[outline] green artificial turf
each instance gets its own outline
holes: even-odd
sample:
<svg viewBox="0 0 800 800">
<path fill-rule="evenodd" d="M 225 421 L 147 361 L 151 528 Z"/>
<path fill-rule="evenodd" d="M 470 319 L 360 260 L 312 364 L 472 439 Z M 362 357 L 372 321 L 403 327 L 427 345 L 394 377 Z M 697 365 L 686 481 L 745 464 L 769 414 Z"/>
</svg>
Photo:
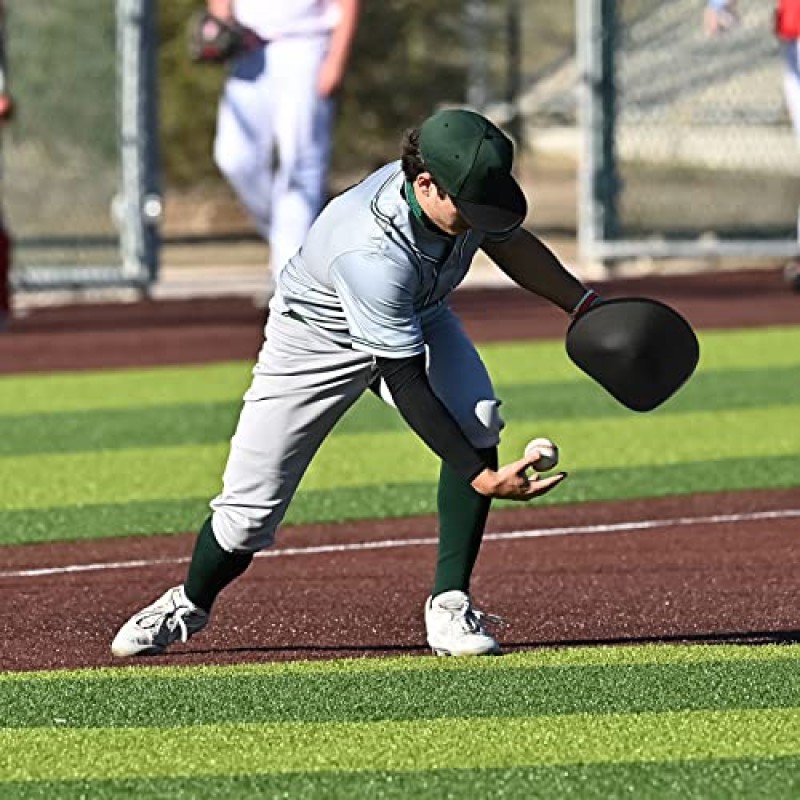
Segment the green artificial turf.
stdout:
<svg viewBox="0 0 800 800">
<path fill-rule="evenodd" d="M 0 544 L 195 530 L 207 510 L 207 503 L 217 492 L 250 365 L 232 363 L 203 366 L 6 377 L 0 383 L 0 419 L 6 432 L 0 445 L 0 469 L 3 480 Z M 651 414 L 636 414 L 622 408 L 567 360 L 560 342 L 492 344 L 481 349 L 494 376 L 507 425 L 500 454 L 504 461 L 517 457 L 530 437 L 544 434 L 558 442 L 570 479 L 538 504 L 798 485 L 800 450 L 800 327 L 712 333 L 702 334 L 703 359 L 697 374 L 677 396 Z M 433 511 L 437 461 L 394 412 L 368 393 L 328 438 L 304 479 L 286 521 L 292 523 L 410 515 Z"/>
<path fill-rule="evenodd" d="M 536 500 L 537 506 L 557 505 L 598 500 L 683 495 L 704 491 L 750 490 L 795 487 L 800 469 L 800 455 L 753 460 L 744 463 L 739 459 L 677 463 L 646 468 L 593 469 L 574 471 L 557 491 Z M 123 503 L 89 504 L 8 511 L 0 516 L 0 543 L 10 544 L 120 537 L 135 535 L 195 532 L 209 512 L 209 495 L 171 500 L 146 500 Z M 430 481 L 320 490 L 300 490 L 285 519 L 286 525 L 374 518 L 404 517 L 432 513 L 436 511 L 436 484 L 432 475 Z M 493 508 L 520 508 L 517 503 L 497 501 Z M 288 529 L 281 537 L 291 537 Z"/>
<path fill-rule="evenodd" d="M 261 773 L 380 770 L 486 769 L 563 764 L 626 763 L 800 756 L 800 709 L 736 711 L 708 711 L 591 715 L 433 719 L 363 723 L 327 723 L 199 724 L 175 730 L 167 728 L 20 729 L 0 732 L 0 746 L 10 765 L 0 773 L 0 780 L 150 777 L 177 775 L 236 775 L 244 772 Z"/>
<path fill-rule="evenodd" d="M 173 405 L 212 404 L 220 402 L 236 402 L 248 386 L 252 364 L 248 362 L 225 362 L 216 364 L 40 374 L 6 375 L 0 381 L 0 415 L 21 415 L 153 407 Z M 800 333 L 793 327 L 700 332 L 701 362 L 693 381 L 703 374 L 730 370 L 763 371 L 796 367 L 800 362 Z M 562 343 L 557 341 L 532 341 L 480 345 L 479 349 L 496 385 L 545 385 L 564 382 L 579 384 L 590 381 L 566 357 Z"/>
<path fill-rule="evenodd" d="M 128 800 L 133 797 L 169 800 L 281 798 L 296 800 L 352 800 L 363 797 L 372 800 L 407 800 L 414 798 L 512 798 L 523 800 L 574 798 L 581 800 L 610 800 L 635 797 L 651 800 L 743 800 L 770 800 L 800 796 L 800 757 L 762 759 L 738 759 L 616 764 L 568 765 L 499 769 L 443 769 L 420 771 L 305 772 L 281 774 L 94 780 L 15 782 L 0 785 L 0 796 L 22 800 Z"/>
<path fill-rule="evenodd" d="M 568 471 L 619 468 L 647 468 L 669 464 L 800 455 L 800 429 L 795 423 L 800 406 L 785 405 L 757 409 L 686 413 L 675 417 L 668 415 L 608 419 L 601 425 L 593 420 L 549 420 L 508 430 L 500 453 L 506 459 L 519 456 L 531 431 L 541 431 L 559 443 L 562 455 L 561 466 Z M 147 447 L 22 457 L 4 460 L 14 468 L 3 481 L 3 503 L 5 510 L 59 506 L 175 499 L 217 493 L 227 452 L 227 444 Z M 315 491 L 436 480 L 437 460 L 416 437 L 405 431 L 370 435 L 342 434 L 327 439 L 302 482 L 303 489 Z"/>
<path fill-rule="evenodd" d="M 0 456 L 85 452 L 161 446 L 227 443 L 234 430 L 240 407 L 238 400 L 109 409 L 9 415 L 7 429 L 0 443 Z M 654 414 L 660 416 L 695 412 L 734 411 L 782 406 L 800 391 L 800 365 L 769 370 L 730 370 L 702 374 L 681 394 Z M 503 414 L 506 424 L 529 428 L 540 421 L 591 420 L 602 426 L 611 418 L 630 418 L 630 413 L 587 381 L 544 384 L 510 384 L 496 386 L 497 392 L 503 402 Z M 390 432 L 407 433 L 407 426 L 400 416 L 372 395 L 368 393 L 351 414 L 345 416 L 336 429 L 336 435 L 354 434 L 375 435 Z"/>
<path fill-rule="evenodd" d="M 4 376 L 0 384 L 0 415 L 29 414 L 46 414 L 95 410 L 121 409 L 229 401 L 243 394 L 249 382 L 251 365 L 244 362 L 224 362 L 216 364 L 167 367 L 113 369 L 98 371 L 73 371 L 61 373 L 15 375 Z"/>
<path fill-rule="evenodd" d="M 191 673 L 171 677 L 149 676 L 134 680 L 100 680 L 66 676 L 56 681 L 27 680 L 0 683 L 0 728 L 51 727 L 57 718 L 70 728 L 155 727 L 190 726 L 200 719 L 205 723 L 363 722 L 492 717 L 502 708 L 505 716 L 657 713 L 682 711 L 800 708 L 800 683 L 797 679 L 798 661 L 787 659 L 737 662 L 710 662 L 688 664 L 588 665 L 535 668 L 527 664 L 517 667 L 501 665 L 493 670 L 461 668 L 449 677 L 436 670 L 369 671 L 274 674 L 229 673 L 201 676 Z"/>
<path fill-rule="evenodd" d="M 141 796 L 272 796 L 269 792 L 342 797 L 446 796 L 439 793 L 482 787 L 503 787 L 506 797 L 623 796 L 637 786 L 649 796 L 727 797 L 751 788 L 779 793 L 796 786 L 800 749 L 800 693 L 796 679 L 800 645 L 753 647 L 658 645 L 642 647 L 571 648 L 514 654 L 496 659 L 437 659 L 426 657 L 187 668 L 146 667 L 0 675 L 0 796 L 113 797 L 130 790 Z"/>
</svg>

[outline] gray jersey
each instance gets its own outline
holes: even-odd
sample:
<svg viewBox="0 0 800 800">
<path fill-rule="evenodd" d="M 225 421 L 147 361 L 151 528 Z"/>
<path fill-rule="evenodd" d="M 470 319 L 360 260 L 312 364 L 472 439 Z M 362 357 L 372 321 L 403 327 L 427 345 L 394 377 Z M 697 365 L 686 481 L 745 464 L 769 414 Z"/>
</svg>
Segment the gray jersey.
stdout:
<svg viewBox="0 0 800 800">
<path fill-rule="evenodd" d="M 340 343 L 376 356 L 407 357 L 424 353 L 424 325 L 465 277 L 475 254 L 485 239 L 484 234 L 472 230 L 455 238 L 431 232 L 416 220 L 401 192 L 405 180 L 399 160 L 383 167 L 329 203 L 314 223 L 302 248 L 281 271 L 271 309 L 278 313 L 293 312 Z"/>
</svg>

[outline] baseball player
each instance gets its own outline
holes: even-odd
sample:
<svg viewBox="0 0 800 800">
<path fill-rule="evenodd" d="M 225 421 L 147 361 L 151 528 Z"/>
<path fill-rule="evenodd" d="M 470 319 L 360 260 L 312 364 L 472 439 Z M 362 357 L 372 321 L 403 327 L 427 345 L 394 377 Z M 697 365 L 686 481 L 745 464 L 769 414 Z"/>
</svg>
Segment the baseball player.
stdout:
<svg viewBox="0 0 800 800">
<path fill-rule="evenodd" d="M 775 25 L 774 32 L 780 43 L 784 58 L 783 86 L 785 102 L 791 120 L 796 141 L 800 146 L 800 0 L 777 0 L 775 7 Z M 724 32 L 736 24 L 738 17 L 736 0 L 707 0 L 705 15 L 705 29 L 710 36 Z M 792 259 L 785 267 L 784 275 L 793 291 L 800 293 L 800 259 Z M 800 244 L 800 222 L 798 228 L 798 238 Z M 798 209 L 798 220 L 800 220 L 800 209 Z"/>
<path fill-rule="evenodd" d="M 4 328 L 9 320 L 11 309 L 9 274 L 11 263 L 11 239 L 6 229 L 0 208 L 0 329 Z M 6 27 L 5 10 L 3 0 L 0 0 L 0 129 L 11 119 L 13 112 L 13 104 L 9 89 L 6 62 L 5 37 Z"/>
<path fill-rule="evenodd" d="M 800 144 L 800 0 L 779 0 L 775 3 L 774 32 L 780 42 L 784 57 L 783 89 L 786 104 L 792 123 L 795 136 Z M 738 24 L 738 10 L 736 0 L 707 0 L 704 20 L 706 31 L 711 36 L 723 33 Z"/>
<path fill-rule="evenodd" d="M 784 92 L 798 145 L 800 145 L 800 0 L 779 0 L 776 10 L 776 34 L 781 42 L 785 60 L 784 77 Z M 800 258 L 795 258 L 787 264 L 784 271 L 785 277 L 793 291 L 800 293 Z M 800 223 L 799 221 L 797 234 L 800 245 Z M 798 220 L 800 220 L 800 210 L 798 210 Z"/>
<path fill-rule="evenodd" d="M 6 60 L 5 34 L 6 28 L 4 1 L 0 0 L 0 124 L 11 117 L 13 109 L 13 105 L 8 86 L 8 80 Z"/>
<path fill-rule="evenodd" d="M 539 459 L 536 452 L 499 468 L 497 449 L 503 424 L 492 382 L 477 352 L 448 303 L 448 296 L 463 280 L 477 251 L 482 248 L 516 283 L 577 317 L 598 301 L 597 295 L 572 276 L 537 237 L 523 228 L 527 201 L 512 175 L 513 143 L 484 116 L 464 109 L 439 111 L 405 135 L 401 160 L 387 164 L 329 203 L 314 223 L 302 247 L 280 273 L 261 350 L 232 441 L 221 492 L 211 503 L 212 513 L 200 530 L 185 581 L 124 623 L 111 645 L 115 656 L 158 654 L 178 639 L 184 641 L 205 626 L 218 593 L 246 570 L 256 552 L 270 545 L 307 466 L 334 425 L 368 387 L 396 407 L 410 427 L 442 461 L 438 489 L 439 545 L 434 580 L 424 613 L 428 644 L 437 654 L 474 655 L 498 652 L 498 643 L 487 629 L 487 618 L 471 603 L 470 582 L 492 498 L 528 501 L 557 487 L 566 473 L 528 477 L 527 469 Z"/>
<path fill-rule="evenodd" d="M 219 19 L 232 20 L 258 36 L 260 44 L 241 53 L 231 64 L 219 106 L 214 151 L 214 160 L 255 222 L 260 235 L 270 244 L 270 262 L 274 276 L 298 249 L 324 201 L 334 113 L 333 98 L 342 81 L 357 24 L 359 0 L 293 0 L 289 2 L 265 2 L 261 0 L 207 0 L 208 11 Z"/>
</svg>

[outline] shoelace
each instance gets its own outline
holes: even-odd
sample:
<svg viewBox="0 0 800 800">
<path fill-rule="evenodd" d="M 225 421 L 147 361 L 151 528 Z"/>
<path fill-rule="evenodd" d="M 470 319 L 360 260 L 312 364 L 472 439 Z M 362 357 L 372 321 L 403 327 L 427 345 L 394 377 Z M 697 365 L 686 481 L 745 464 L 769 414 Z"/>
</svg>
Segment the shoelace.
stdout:
<svg viewBox="0 0 800 800">
<path fill-rule="evenodd" d="M 188 640 L 188 629 L 186 624 L 184 618 L 191 610 L 187 607 L 180 607 L 175 609 L 175 612 L 167 620 L 167 625 L 173 631 L 177 626 L 180 630 L 180 639 L 183 644 Z"/>
<path fill-rule="evenodd" d="M 469 605 L 464 608 L 459 621 L 464 632 L 485 634 L 485 624 L 504 625 L 502 617 L 486 613 Z"/>
<path fill-rule="evenodd" d="M 161 619 L 168 630 L 173 631 L 177 628 L 180 630 L 180 640 L 184 643 L 188 641 L 189 633 L 184 617 L 191 613 L 191 609 L 187 606 L 181 606 L 173 605 L 173 608 L 168 610 L 155 609 L 145 616 L 141 618 L 139 625 L 144 628 L 151 627 L 157 624 Z"/>
</svg>

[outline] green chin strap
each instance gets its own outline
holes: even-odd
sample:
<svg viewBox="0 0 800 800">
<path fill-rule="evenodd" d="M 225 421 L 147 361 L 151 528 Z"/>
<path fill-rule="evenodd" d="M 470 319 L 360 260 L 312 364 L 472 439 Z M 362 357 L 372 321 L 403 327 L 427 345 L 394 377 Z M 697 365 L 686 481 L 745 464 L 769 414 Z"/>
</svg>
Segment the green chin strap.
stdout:
<svg viewBox="0 0 800 800">
<path fill-rule="evenodd" d="M 410 181 L 406 180 L 405 183 L 405 198 L 413 214 L 419 222 L 425 225 L 430 225 L 432 224 L 427 216 L 422 209 L 416 196 L 413 185 Z"/>
<path fill-rule="evenodd" d="M 406 179 L 404 186 L 404 196 L 415 218 L 425 227 L 429 230 L 441 236 L 450 236 L 436 226 L 425 213 L 421 207 L 414 191 L 413 184 Z"/>
</svg>

